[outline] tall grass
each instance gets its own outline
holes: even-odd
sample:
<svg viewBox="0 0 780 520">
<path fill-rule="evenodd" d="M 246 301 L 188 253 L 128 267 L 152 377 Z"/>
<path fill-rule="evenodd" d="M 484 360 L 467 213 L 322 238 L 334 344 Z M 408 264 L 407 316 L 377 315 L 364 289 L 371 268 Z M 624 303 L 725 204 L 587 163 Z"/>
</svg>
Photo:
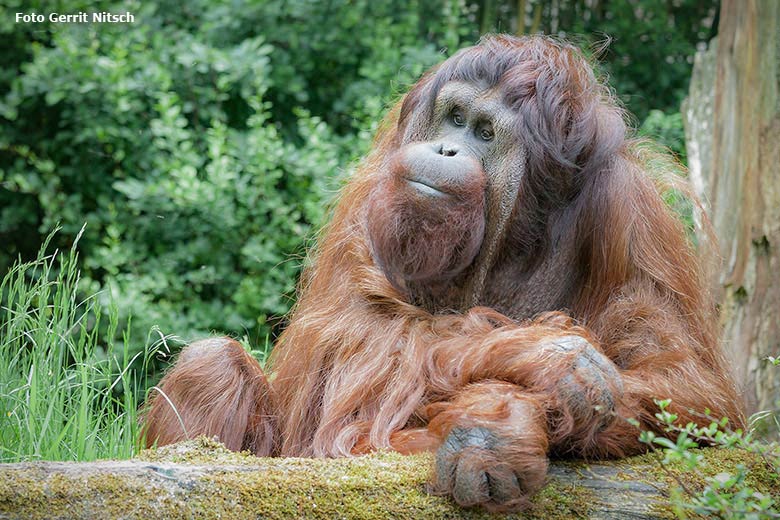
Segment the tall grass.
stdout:
<svg viewBox="0 0 780 520">
<path fill-rule="evenodd" d="M 109 299 L 104 313 L 96 294 L 80 300 L 76 248 L 80 233 L 70 251 L 46 254 L 53 232 L 44 243 L 36 259 L 28 263 L 17 262 L 0 282 L 0 456 L 2 462 L 30 460 L 92 460 L 98 458 L 126 458 L 132 456 L 137 447 L 138 428 L 137 411 L 145 381 L 140 380 L 146 372 L 149 353 L 142 359 L 130 359 L 128 345 L 129 325 L 124 329 L 122 345 L 115 345 L 118 322 L 116 305 Z M 140 365 L 137 371 L 129 367 Z"/>
</svg>

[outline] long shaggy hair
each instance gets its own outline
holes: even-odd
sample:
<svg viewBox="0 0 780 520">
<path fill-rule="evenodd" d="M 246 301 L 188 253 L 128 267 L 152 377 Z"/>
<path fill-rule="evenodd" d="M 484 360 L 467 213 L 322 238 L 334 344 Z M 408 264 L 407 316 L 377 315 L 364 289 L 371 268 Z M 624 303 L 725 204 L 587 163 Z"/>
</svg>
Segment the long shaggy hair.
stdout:
<svg viewBox="0 0 780 520">
<path fill-rule="evenodd" d="M 671 175 L 649 171 L 657 157 L 628 135 L 621 110 L 577 48 L 543 37 L 489 36 L 428 72 L 383 120 L 372 151 L 345 188 L 301 278 L 300 295 L 289 324 L 272 352 L 270 384 L 255 365 L 240 369 L 260 388 L 242 395 L 266 403 L 250 427 L 228 406 L 222 411 L 200 406 L 193 414 L 208 415 L 236 438 L 250 438 L 258 453 L 291 456 L 345 456 L 385 447 L 407 452 L 437 448 L 456 427 L 481 425 L 510 440 L 499 460 L 482 451 L 484 466 L 505 465 L 526 476 L 520 487 L 529 494 L 543 483 L 547 452 L 594 457 L 622 456 L 642 451 L 637 429 L 624 419 L 638 419 L 641 428 L 658 431 L 655 399 L 671 398 L 680 422 L 700 423 L 703 409 L 742 426 L 742 405 L 719 347 L 714 307 L 697 253 L 678 217 L 664 204 L 663 192 L 686 189 Z M 461 234 L 462 244 L 440 226 L 468 227 L 473 217 L 454 214 L 429 229 L 408 209 L 385 203 L 394 188 L 386 175 L 393 153 L 405 144 L 430 139 L 437 94 L 453 80 L 499 90 L 514 116 L 513 137 L 523 143 L 524 157 L 501 157 L 506 161 L 524 161 L 524 171 L 508 227 L 473 307 L 457 293 L 469 285 L 453 278 L 446 299 L 416 298 L 414 285 L 400 286 L 376 259 L 376 251 L 403 230 L 415 225 L 424 238 L 392 245 L 415 262 L 414 270 L 448 273 L 454 252 L 474 246 L 471 235 Z M 180 422 L 159 416 L 169 404 L 156 396 L 147 417 L 147 439 L 165 442 L 181 438 Z M 161 387 L 175 404 L 184 374 L 175 368 Z M 606 394 L 617 419 L 607 421 L 588 406 Z M 592 346 L 591 360 L 606 377 L 579 370 L 584 342 Z M 517 496 L 499 507 L 518 508 L 525 499 Z M 448 475 L 438 475 L 441 489 L 446 492 Z"/>
</svg>

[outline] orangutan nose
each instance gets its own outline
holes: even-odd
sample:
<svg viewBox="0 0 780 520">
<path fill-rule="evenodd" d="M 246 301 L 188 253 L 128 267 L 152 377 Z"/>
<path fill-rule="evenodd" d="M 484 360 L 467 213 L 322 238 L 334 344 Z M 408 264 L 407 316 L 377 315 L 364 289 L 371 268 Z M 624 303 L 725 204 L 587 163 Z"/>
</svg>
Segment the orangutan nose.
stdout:
<svg viewBox="0 0 780 520">
<path fill-rule="evenodd" d="M 438 154 L 447 157 L 452 157 L 456 155 L 459 150 L 458 146 L 452 144 L 444 143 L 439 143 L 441 144 L 434 145 Z"/>
</svg>

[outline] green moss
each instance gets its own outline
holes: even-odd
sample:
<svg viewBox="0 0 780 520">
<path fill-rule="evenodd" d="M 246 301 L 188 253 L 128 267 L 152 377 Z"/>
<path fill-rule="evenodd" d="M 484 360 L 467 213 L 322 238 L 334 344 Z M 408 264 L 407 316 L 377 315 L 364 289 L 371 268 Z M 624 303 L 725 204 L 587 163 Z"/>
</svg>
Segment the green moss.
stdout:
<svg viewBox="0 0 780 520">
<path fill-rule="evenodd" d="M 551 519 L 559 519 L 582 518 L 589 516 L 594 500 L 594 492 L 584 487 L 552 481 L 533 498 L 533 508 L 530 513 L 540 518 Z"/>
<path fill-rule="evenodd" d="M 429 495 L 426 491 L 433 459 L 432 455 L 404 456 L 390 452 L 349 459 L 334 459 L 258 458 L 248 453 L 233 453 L 216 441 L 202 438 L 143 452 L 136 459 L 149 461 L 207 465 L 256 466 L 258 470 L 241 472 L 231 471 L 218 472 L 204 477 L 204 481 L 222 491 L 226 499 L 240 505 L 230 513 L 236 515 L 245 510 L 248 516 L 254 517 L 258 514 L 265 518 L 288 518 L 292 516 L 364 518 L 412 517 L 419 518 L 422 511 L 429 518 L 497 518 L 480 510 L 462 510 L 446 498 Z M 593 493 L 585 488 L 553 481 L 534 498 L 532 511 L 524 517 L 548 518 L 552 519 L 586 515 Z"/>
<path fill-rule="evenodd" d="M 158 518 L 184 517 L 195 518 L 355 518 L 368 519 L 391 518 L 502 518 L 477 509 L 463 510 L 446 497 L 432 496 L 425 491 L 433 458 L 429 455 L 405 456 L 388 453 L 345 459 L 258 458 L 246 453 L 232 453 L 219 443 L 204 438 L 144 452 L 134 461 L 94 466 L 30 464 L 0 467 L 0 517 L 47 518 L 139 517 Z M 604 497 L 584 486 L 555 477 L 534 499 L 532 509 L 524 515 L 511 515 L 506 517 L 557 519 L 587 517 Z M 739 451 L 706 450 L 704 472 L 700 475 L 673 468 L 685 482 L 700 489 L 706 476 L 733 470 L 738 462 L 753 467 L 750 485 L 761 491 L 776 495 L 780 485 L 778 478 L 765 468 L 759 459 Z M 674 479 L 661 469 L 653 454 L 598 466 L 613 480 L 647 480 L 667 487 L 675 484 Z M 588 474 L 587 466 L 577 463 L 555 463 L 566 472 Z M 655 511 L 662 517 L 672 517 L 671 507 L 660 503 Z"/>
<path fill-rule="evenodd" d="M 707 479 L 723 472 L 734 472 L 738 464 L 745 466 L 748 470 L 747 484 L 763 493 L 767 493 L 777 496 L 780 492 L 780 477 L 768 467 L 760 455 L 736 449 L 725 449 L 710 448 L 693 450 L 703 455 L 702 461 L 696 471 L 689 471 L 681 461 L 673 462 L 663 467 L 659 464 L 660 457 L 658 453 L 649 453 L 639 456 L 621 460 L 619 464 L 628 468 L 635 468 L 646 465 L 648 478 L 657 482 L 664 482 L 670 486 L 677 485 L 676 477 L 685 482 L 687 486 L 694 487 L 698 490 L 703 488 Z"/>
<path fill-rule="evenodd" d="M 228 449 L 221 443 L 216 440 L 202 436 L 195 439 L 157 448 L 143 450 L 133 459 L 151 462 L 160 462 L 207 465 L 256 465 L 259 459 L 249 452 L 235 452 Z"/>
</svg>

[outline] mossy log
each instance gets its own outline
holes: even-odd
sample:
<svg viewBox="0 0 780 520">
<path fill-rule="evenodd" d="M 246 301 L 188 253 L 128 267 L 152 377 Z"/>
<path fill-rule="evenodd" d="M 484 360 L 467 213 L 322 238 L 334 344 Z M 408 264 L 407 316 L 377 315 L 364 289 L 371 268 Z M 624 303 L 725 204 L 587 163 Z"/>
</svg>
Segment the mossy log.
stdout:
<svg viewBox="0 0 780 520">
<path fill-rule="evenodd" d="M 348 459 L 305 459 L 261 458 L 230 452 L 217 442 L 201 439 L 145 452 L 133 460 L 82 463 L 36 462 L 0 465 L 0 518 L 362 518 L 497 518 L 480 510 L 463 510 L 446 497 L 432 496 L 426 492 L 432 457 L 428 455 L 408 456 L 386 453 Z M 672 516 L 667 492 L 675 480 L 662 470 L 652 454 L 643 457 L 599 464 L 556 462 L 552 466 L 548 485 L 535 497 L 533 508 L 526 513 L 508 518 L 667 518 Z M 722 450 L 706 450 L 706 466 L 715 474 L 746 460 L 744 453 Z"/>
</svg>

